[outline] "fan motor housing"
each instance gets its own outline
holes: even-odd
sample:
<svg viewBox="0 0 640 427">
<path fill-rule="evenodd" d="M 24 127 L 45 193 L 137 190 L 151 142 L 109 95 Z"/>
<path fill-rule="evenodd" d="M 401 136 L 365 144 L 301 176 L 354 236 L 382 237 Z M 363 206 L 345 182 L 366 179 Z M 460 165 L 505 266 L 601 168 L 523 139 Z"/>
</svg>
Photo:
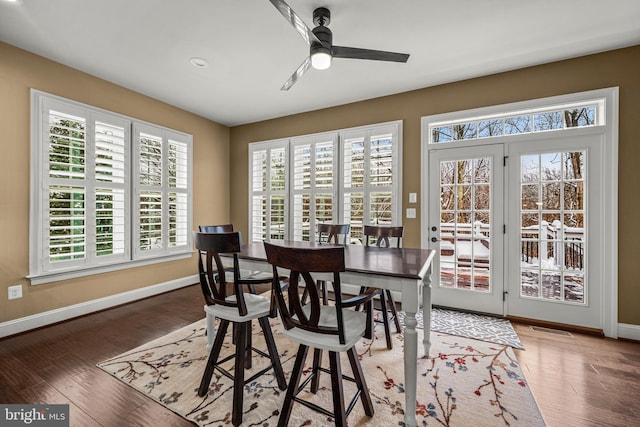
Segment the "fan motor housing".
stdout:
<svg viewBox="0 0 640 427">
<path fill-rule="evenodd" d="M 330 48 L 332 45 L 332 33 L 330 29 L 324 26 L 318 26 L 311 30 L 316 37 L 320 40 L 323 46 Z"/>
<path fill-rule="evenodd" d="M 326 26 L 330 24 L 331 15 L 329 9 L 323 7 L 319 7 L 314 10 L 313 15 L 313 19 L 314 25 L 319 26 Z"/>
</svg>

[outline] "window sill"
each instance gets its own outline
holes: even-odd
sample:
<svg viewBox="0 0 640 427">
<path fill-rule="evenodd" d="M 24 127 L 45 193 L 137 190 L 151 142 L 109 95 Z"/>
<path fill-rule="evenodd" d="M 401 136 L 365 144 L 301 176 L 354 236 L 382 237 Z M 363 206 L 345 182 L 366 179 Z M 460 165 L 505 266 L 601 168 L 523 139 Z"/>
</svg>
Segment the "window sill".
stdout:
<svg viewBox="0 0 640 427">
<path fill-rule="evenodd" d="M 116 271 L 172 261 L 189 258 L 192 256 L 193 251 L 188 251 L 156 258 L 131 261 L 120 263 L 101 266 L 97 266 L 84 269 L 75 269 L 70 271 L 52 272 L 34 275 L 29 275 L 25 277 L 30 280 L 31 285 L 37 285 L 61 281 L 81 277 L 112 272 Z"/>
</svg>

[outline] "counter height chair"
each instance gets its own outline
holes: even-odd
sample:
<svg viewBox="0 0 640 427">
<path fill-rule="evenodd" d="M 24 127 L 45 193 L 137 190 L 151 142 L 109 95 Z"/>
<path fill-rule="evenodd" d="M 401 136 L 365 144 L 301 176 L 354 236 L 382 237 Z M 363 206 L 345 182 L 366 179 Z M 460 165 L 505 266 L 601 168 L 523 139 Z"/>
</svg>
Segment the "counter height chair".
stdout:
<svg viewBox="0 0 640 427">
<path fill-rule="evenodd" d="M 205 311 L 218 318 L 220 322 L 198 391 L 198 396 L 202 397 L 207 394 L 214 370 L 218 370 L 221 374 L 233 380 L 232 425 L 237 426 L 242 423 L 244 386 L 273 368 L 279 389 L 286 390 L 286 382 L 279 356 L 269 323 L 269 316 L 275 316 L 275 307 L 272 303 L 273 298 L 244 291 L 244 287 L 253 283 L 251 279 L 241 279 L 237 254 L 240 250 L 240 236 L 238 232 L 222 233 L 194 233 L 194 243 L 199 255 L 198 264 L 200 283 L 206 304 Z M 271 360 L 269 365 L 245 381 L 245 368 L 250 367 L 250 355 L 252 351 Z M 254 318 L 258 320 L 264 336 L 268 354 L 251 346 L 251 323 Z M 230 323 L 234 324 L 235 353 L 219 360 L 221 349 Z M 221 260 L 221 254 L 231 255 L 233 260 L 233 280 L 228 288 L 224 265 Z M 227 371 L 221 364 L 235 358 L 233 372 Z M 228 294 L 229 287 L 233 290 Z"/>
<path fill-rule="evenodd" d="M 350 230 L 350 224 L 329 224 L 319 223 L 317 226 L 318 238 L 318 242 L 325 242 L 337 244 L 341 244 L 346 245 L 348 241 Z"/>
<path fill-rule="evenodd" d="M 365 246 L 369 246 L 374 244 L 378 247 L 392 247 L 392 239 L 395 239 L 395 247 L 399 248 L 404 231 L 404 227 L 400 226 L 380 226 L 364 225 Z M 380 309 L 383 313 L 382 320 L 375 320 L 379 323 L 383 323 L 385 331 L 386 344 L 388 349 L 393 349 L 389 320 L 392 319 L 398 333 L 402 332 L 397 314 L 396 305 L 390 290 L 379 289 L 380 300 Z M 365 291 L 367 287 L 361 287 L 361 293 Z"/>
<path fill-rule="evenodd" d="M 365 294 L 343 301 L 340 290 L 340 273 L 345 271 L 344 246 L 334 246 L 307 248 L 295 248 L 276 245 L 264 242 L 268 262 L 272 265 L 274 279 L 272 287 L 284 329 L 283 335 L 299 343 L 299 347 L 277 426 L 284 427 L 288 425 L 294 402 L 299 403 L 334 419 L 336 426 L 345 426 L 347 417 L 360 398 L 366 415 L 373 416 L 374 410 L 367 385 L 354 346 L 365 334 L 371 326 L 371 311 L 361 312 L 346 308 L 360 304 L 371 306 L 373 294 Z M 310 391 L 315 394 L 319 387 L 319 376 L 321 372 L 330 374 L 333 400 L 333 410 L 328 410 L 297 396 L 311 381 Z M 335 305 L 324 305 L 315 285 L 312 273 L 333 273 L 332 281 L 335 293 Z M 300 385 L 300 382 L 309 347 L 314 347 L 313 366 L 308 378 Z M 357 386 L 357 393 L 345 407 L 343 384 L 344 380 L 354 382 Z M 343 376 L 340 364 L 340 352 L 347 353 L 354 377 Z M 287 299 L 281 286 L 277 268 L 289 270 Z M 309 290 L 309 302 L 303 305 L 298 288 L 303 282 Z M 322 350 L 328 350 L 330 370 L 321 367 Z"/>
<path fill-rule="evenodd" d="M 247 284 L 250 292 L 255 294 L 256 293 L 255 285 L 266 284 L 270 286 L 272 279 L 272 275 L 257 271 L 245 270 L 240 270 L 241 277 L 245 279 L 250 279 Z M 224 224 L 220 225 L 199 225 L 199 231 L 203 233 L 222 233 L 233 232 L 234 230 L 233 224 Z M 211 350 L 213 343 L 213 337 L 215 333 L 215 318 L 210 312 L 206 312 L 206 325 L 207 345 L 207 351 Z M 227 276 L 226 279 L 228 283 L 233 282 L 233 266 L 225 266 L 224 270 Z M 218 275 L 217 272 L 214 276 L 214 280 L 217 280 Z M 228 292 L 233 290 L 228 289 Z M 212 331 L 210 335 L 209 331 Z M 250 361 L 248 363 L 250 367 Z"/>
<path fill-rule="evenodd" d="M 317 225 L 318 239 L 319 243 L 325 242 L 335 244 L 341 244 L 346 245 L 349 236 L 350 228 L 350 224 L 328 224 L 320 223 Z M 316 285 L 321 292 L 322 292 L 323 302 L 326 305 L 328 301 L 328 290 L 327 281 L 319 280 Z M 302 299 L 304 305 L 308 297 L 308 291 L 305 286 Z"/>
<path fill-rule="evenodd" d="M 252 293 L 256 293 L 254 285 L 259 284 L 271 283 L 272 278 L 270 274 L 266 274 L 258 271 L 242 270 L 240 271 L 242 278 L 252 279 L 253 283 L 249 283 L 249 288 Z M 220 233 L 233 232 L 234 230 L 233 224 L 225 224 L 221 225 L 199 225 L 199 231 L 205 233 Z M 227 273 L 232 273 L 234 267 L 228 266 L 224 268 Z M 229 283 L 232 279 L 232 274 L 227 274 L 227 280 Z"/>
<path fill-rule="evenodd" d="M 222 225 L 199 225 L 199 231 L 205 233 L 219 233 L 232 232 L 234 231 L 233 224 L 226 224 Z"/>
</svg>

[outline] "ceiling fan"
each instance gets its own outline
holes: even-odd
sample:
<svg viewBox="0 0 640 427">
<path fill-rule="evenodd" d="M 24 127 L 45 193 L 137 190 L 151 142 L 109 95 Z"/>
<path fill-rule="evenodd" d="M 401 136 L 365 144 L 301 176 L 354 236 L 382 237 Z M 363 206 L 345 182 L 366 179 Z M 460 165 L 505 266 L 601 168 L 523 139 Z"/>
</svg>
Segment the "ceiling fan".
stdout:
<svg viewBox="0 0 640 427">
<path fill-rule="evenodd" d="M 311 66 L 316 69 L 323 70 L 329 68 L 333 58 L 345 58 L 400 62 L 407 62 L 409 54 L 340 46 L 333 46 L 332 41 L 332 32 L 327 26 L 330 22 L 330 11 L 323 7 L 316 8 L 313 13 L 313 21 L 316 26 L 311 30 L 284 0 L 269 0 L 310 46 L 310 54 L 283 85 L 280 90 L 288 91 Z"/>
</svg>

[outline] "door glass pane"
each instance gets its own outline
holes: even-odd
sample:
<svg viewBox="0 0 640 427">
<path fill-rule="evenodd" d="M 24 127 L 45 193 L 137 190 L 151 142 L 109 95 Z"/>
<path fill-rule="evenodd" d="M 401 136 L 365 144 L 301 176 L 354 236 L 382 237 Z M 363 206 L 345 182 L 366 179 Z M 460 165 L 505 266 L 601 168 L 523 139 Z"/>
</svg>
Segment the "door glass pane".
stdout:
<svg viewBox="0 0 640 427">
<path fill-rule="evenodd" d="M 492 158 L 486 158 L 446 161 L 440 161 L 440 276 L 440 286 L 444 287 L 464 289 L 479 292 L 491 292 L 490 267 L 491 177 Z"/>
<path fill-rule="evenodd" d="M 586 304 L 585 258 L 586 254 L 585 228 L 586 218 L 585 206 L 586 152 L 560 152 L 521 156 L 521 245 L 521 296 L 549 300 Z M 540 188 L 539 194 L 535 189 Z"/>
</svg>

